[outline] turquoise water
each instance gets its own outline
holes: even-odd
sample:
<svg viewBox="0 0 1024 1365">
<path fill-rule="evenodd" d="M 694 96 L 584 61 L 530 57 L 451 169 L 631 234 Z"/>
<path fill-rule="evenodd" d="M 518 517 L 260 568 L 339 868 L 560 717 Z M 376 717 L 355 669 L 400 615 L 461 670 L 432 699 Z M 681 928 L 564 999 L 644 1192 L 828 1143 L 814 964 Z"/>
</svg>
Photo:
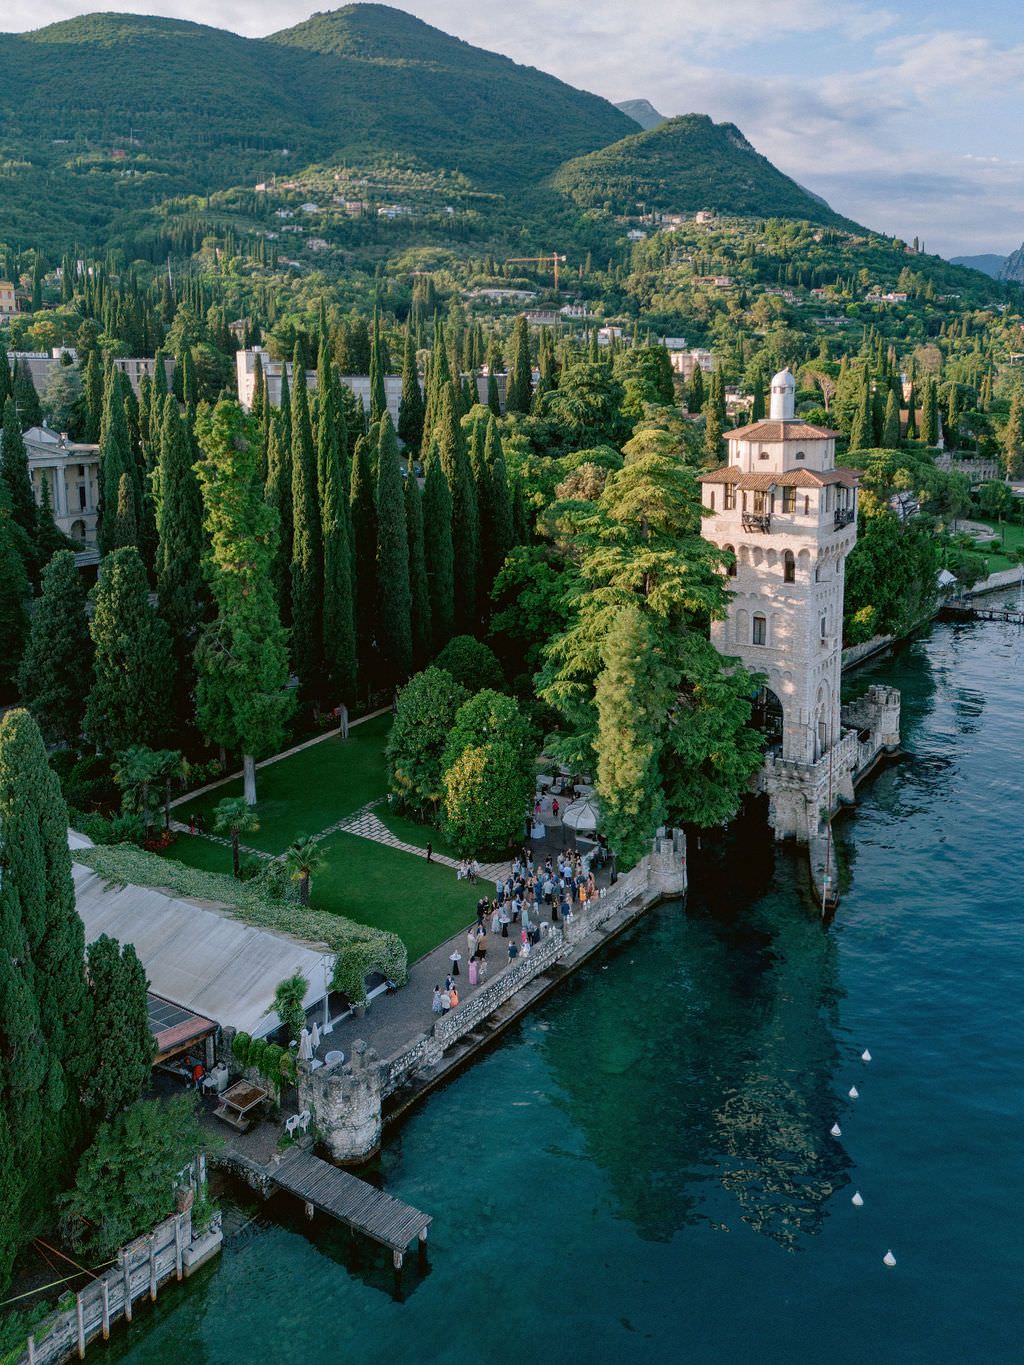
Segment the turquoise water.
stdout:
<svg viewBox="0 0 1024 1365">
<path fill-rule="evenodd" d="M 390 1268 L 365 1251 L 361 1267 L 350 1267 L 346 1238 L 324 1223 L 306 1229 L 294 1204 L 230 1208 L 231 1236 L 218 1263 L 121 1332 L 107 1354 L 131 1362 L 464 1362 L 829 1362 L 1020 1361 L 1020 1122 L 1024 1109 L 1021 781 L 1021 628 L 996 625 L 936 626 L 930 635 L 857 677 L 891 681 L 904 691 L 904 742 L 915 757 L 880 774 L 840 830 L 845 890 L 835 923 L 823 929 L 803 891 L 799 863 L 745 829 L 722 848 L 690 853 L 697 876 L 687 906 L 664 905 L 469 1071 L 426 1102 L 392 1139 L 381 1162 L 387 1188 L 435 1215 L 429 1274 L 407 1267 L 404 1303 L 390 1297 Z"/>
</svg>

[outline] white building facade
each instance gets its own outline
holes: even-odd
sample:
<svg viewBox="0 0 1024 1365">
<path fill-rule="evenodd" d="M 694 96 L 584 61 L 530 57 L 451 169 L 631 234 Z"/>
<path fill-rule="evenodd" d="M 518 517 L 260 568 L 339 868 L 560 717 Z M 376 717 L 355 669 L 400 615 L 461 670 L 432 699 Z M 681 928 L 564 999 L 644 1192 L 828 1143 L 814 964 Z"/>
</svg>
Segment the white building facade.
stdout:
<svg viewBox="0 0 1024 1365">
<path fill-rule="evenodd" d="M 808 424 L 795 416 L 795 381 L 787 370 L 772 379 L 770 418 L 728 433 L 729 464 L 701 476 L 704 508 L 702 535 L 735 558 L 728 572 L 733 596 L 726 619 L 712 624 L 712 640 L 720 652 L 767 678 L 755 702 L 755 718 L 768 735 L 768 748 L 759 786 L 768 794 L 770 818 L 778 837 L 814 838 L 825 814 L 843 800 L 853 801 L 853 784 L 881 750 L 898 744 L 899 693 L 878 703 L 886 714 L 858 714 L 856 729 L 846 729 L 841 707 L 842 636 L 845 562 L 856 541 L 857 471 L 835 466 L 835 432 Z"/>
<path fill-rule="evenodd" d="M 65 435 L 38 425 L 27 430 L 23 437 L 26 449 L 30 477 L 37 504 L 42 504 L 43 479 L 48 483 L 54 519 L 58 528 L 85 549 L 95 547 L 99 491 L 99 449 L 97 445 L 70 441 Z"/>
</svg>

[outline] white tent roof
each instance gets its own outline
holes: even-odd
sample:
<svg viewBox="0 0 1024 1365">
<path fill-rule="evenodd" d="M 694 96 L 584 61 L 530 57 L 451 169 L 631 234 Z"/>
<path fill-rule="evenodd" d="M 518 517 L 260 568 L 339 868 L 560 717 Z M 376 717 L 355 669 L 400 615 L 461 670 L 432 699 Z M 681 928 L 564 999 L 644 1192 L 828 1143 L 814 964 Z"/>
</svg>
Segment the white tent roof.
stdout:
<svg viewBox="0 0 1024 1365">
<path fill-rule="evenodd" d="M 334 966 L 334 956 L 267 930 L 251 927 L 217 909 L 148 887 L 112 885 L 86 867 L 74 864 L 77 909 L 84 923 L 87 943 L 105 933 L 133 945 L 149 977 L 151 990 L 164 998 L 226 1026 L 261 1037 L 278 1027 L 277 1015 L 267 1014 L 278 982 L 298 972 L 310 983 L 305 1002 L 307 1007 L 325 998 Z"/>
</svg>

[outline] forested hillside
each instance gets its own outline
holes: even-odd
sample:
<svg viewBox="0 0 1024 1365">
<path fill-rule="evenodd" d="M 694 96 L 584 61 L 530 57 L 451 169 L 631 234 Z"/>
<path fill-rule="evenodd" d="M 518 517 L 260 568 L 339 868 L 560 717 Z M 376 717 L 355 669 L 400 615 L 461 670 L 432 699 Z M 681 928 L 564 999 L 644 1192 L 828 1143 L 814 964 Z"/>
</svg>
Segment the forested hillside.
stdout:
<svg viewBox="0 0 1024 1365">
<path fill-rule="evenodd" d="M 297 171 L 312 161 L 396 157 L 438 170 L 459 171 L 500 191 L 543 178 L 567 156 L 592 150 L 628 133 L 636 125 L 606 101 L 445 34 L 398 10 L 378 5 L 351 5 L 261 40 L 183 21 L 122 14 L 93 14 L 25 34 L 0 34 L 0 191 L 4 206 L 4 236 L 51 247 L 76 237 L 88 244 L 102 244 L 127 216 L 177 194 L 196 194 Z"/>
</svg>

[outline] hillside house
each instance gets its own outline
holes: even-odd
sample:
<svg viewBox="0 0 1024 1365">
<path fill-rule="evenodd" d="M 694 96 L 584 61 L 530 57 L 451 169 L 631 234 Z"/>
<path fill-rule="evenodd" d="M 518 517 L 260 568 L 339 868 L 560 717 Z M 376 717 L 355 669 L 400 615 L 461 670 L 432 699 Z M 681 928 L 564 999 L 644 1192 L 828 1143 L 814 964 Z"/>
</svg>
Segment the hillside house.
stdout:
<svg viewBox="0 0 1024 1365">
<path fill-rule="evenodd" d="M 0 316 L 13 316 L 19 311 L 15 285 L 11 282 L 6 280 L 0 280 Z"/>
</svg>

